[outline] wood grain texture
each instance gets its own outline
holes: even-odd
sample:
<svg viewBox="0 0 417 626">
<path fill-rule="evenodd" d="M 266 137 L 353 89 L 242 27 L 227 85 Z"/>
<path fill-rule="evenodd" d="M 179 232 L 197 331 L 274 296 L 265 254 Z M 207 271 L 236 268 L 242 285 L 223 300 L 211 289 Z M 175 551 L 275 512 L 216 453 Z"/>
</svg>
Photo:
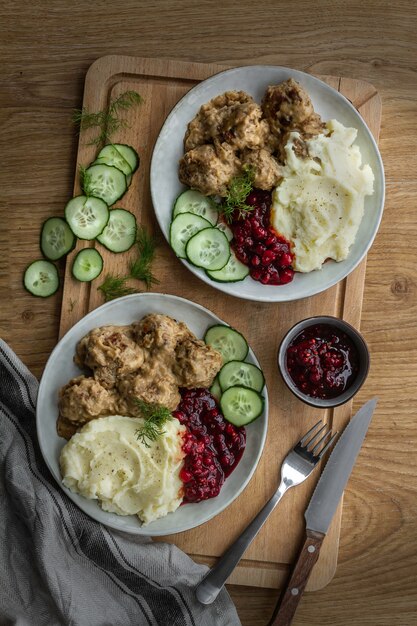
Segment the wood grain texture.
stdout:
<svg viewBox="0 0 417 626">
<path fill-rule="evenodd" d="M 416 267 L 417 263 L 415 199 L 417 195 L 417 48 L 416 31 L 417 7 L 414 0 L 354 0 L 345 3 L 327 0 L 287 2 L 268 0 L 261 2 L 168 1 L 120 0 L 92 3 L 36 0 L 11 3 L 0 0 L 0 139 L 3 158 L 1 169 L 0 288 L 0 333 L 38 377 L 57 338 L 62 292 L 45 301 L 32 298 L 21 289 L 22 267 L 38 255 L 38 234 L 42 219 L 60 213 L 72 192 L 78 139 L 69 122 L 72 108 L 81 106 L 85 73 L 94 60 L 106 54 L 158 57 L 231 65 L 261 63 L 285 65 L 317 74 L 341 75 L 371 82 L 382 96 L 383 116 L 380 143 L 387 179 L 387 196 L 384 217 L 378 236 L 368 256 L 361 328 L 371 349 L 372 365 L 366 385 L 355 400 L 354 409 L 375 393 L 380 399 L 375 417 L 345 493 L 338 568 L 335 577 L 325 589 L 304 596 L 293 622 L 295 626 L 409 626 L 417 625 L 417 503 L 417 426 L 415 412 L 417 397 L 417 290 Z M 244 626 L 265 626 L 276 602 L 276 590 L 229 586 Z"/>
<path fill-rule="evenodd" d="M 139 222 L 158 236 L 159 246 L 153 270 L 160 282 L 152 290 L 182 296 L 206 306 L 246 335 L 261 361 L 269 392 L 269 429 L 265 448 L 255 476 L 239 498 L 221 514 L 201 527 L 161 539 L 175 544 L 197 561 L 211 564 L 231 545 L 276 489 L 281 463 L 288 451 L 312 425 L 312 411 L 288 392 L 277 374 L 276 358 L 277 348 L 286 330 L 307 315 L 326 314 L 340 316 L 359 328 L 366 260 L 346 279 L 333 288 L 312 298 L 297 302 L 270 305 L 245 301 L 244 312 L 240 299 L 225 296 L 204 285 L 178 262 L 156 225 L 149 189 L 150 162 L 154 143 L 167 114 L 184 94 L 199 81 L 221 70 L 221 66 L 149 59 L 113 55 L 100 58 L 88 69 L 82 106 L 89 111 L 102 110 L 108 102 L 127 90 L 137 90 L 145 100 L 139 111 L 132 109 L 123 116 L 129 126 L 117 132 L 112 138 L 115 142 L 132 144 L 140 152 L 141 166 L 125 196 L 117 203 L 135 214 Z M 244 584 L 249 580 L 252 585 L 279 588 L 295 556 L 304 526 L 303 513 L 319 475 L 317 471 L 308 483 L 290 492 L 270 518 L 245 554 L 245 560 L 238 565 L 229 578 L 229 583 Z M 93 242 L 79 241 L 75 249 L 67 258 L 61 314 L 60 332 L 61 336 L 76 322 L 104 301 L 97 287 L 103 280 L 81 284 L 72 277 L 71 269 L 74 257 L 80 249 L 96 245 L 104 257 L 105 272 L 122 275 L 127 273 L 130 255 L 114 255 Z M 375 88 L 367 82 L 335 77 L 323 77 L 327 82 L 344 93 L 359 110 L 365 109 L 365 120 L 378 140 L 381 116 L 381 102 Z M 308 589 L 317 590 L 328 584 L 336 570 L 342 506 L 340 506 L 325 540 L 319 561 L 309 581 Z M 90 142 L 96 131 L 92 130 L 80 136 L 76 170 L 94 160 L 97 150 Z M 351 402 L 340 408 L 324 412 L 324 419 L 334 431 L 342 431 L 349 418 Z M 73 194 L 80 194 L 77 175 Z M 265 333 L 265 328 L 274 329 L 273 333 Z"/>
</svg>

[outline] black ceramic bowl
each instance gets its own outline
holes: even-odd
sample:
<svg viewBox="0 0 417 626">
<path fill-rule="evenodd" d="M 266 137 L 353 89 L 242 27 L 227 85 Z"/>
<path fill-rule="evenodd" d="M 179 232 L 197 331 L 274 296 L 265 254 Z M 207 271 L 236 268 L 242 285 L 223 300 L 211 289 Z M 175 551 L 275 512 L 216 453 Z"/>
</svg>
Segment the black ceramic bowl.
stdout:
<svg viewBox="0 0 417 626">
<path fill-rule="evenodd" d="M 358 391 L 366 379 L 369 370 L 370 362 L 369 350 L 365 341 L 359 332 L 352 326 L 343 320 L 330 316 L 316 316 L 302 320 L 290 329 L 284 337 L 280 345 L 278 353 L 278 366 L 283 379 L 286 384 L 292 393 L 305 403 L 315 407 L 324 409 L 341 405 L 351 399 Z M 339 395 L 331 398 L 322 399 L 314 397 L 302 392 L 296 385 L 289 373 L 287 367 L 287 350 L 292 341 L 303 331 L 308 328 L 320 324 L 324 324 L 335 328 L 344 332 L 351 340 L 356 348 L 358 357 L 359 368 L 355 378 L 349 387 Z"/>
</svg>

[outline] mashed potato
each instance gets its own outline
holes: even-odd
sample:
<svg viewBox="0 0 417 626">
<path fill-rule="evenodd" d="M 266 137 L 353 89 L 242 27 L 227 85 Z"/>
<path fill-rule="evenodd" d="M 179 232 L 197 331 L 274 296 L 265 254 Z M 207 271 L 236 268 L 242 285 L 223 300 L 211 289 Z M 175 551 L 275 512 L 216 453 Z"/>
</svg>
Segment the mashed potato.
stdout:
<svg viewBox="0 0 417 626">
<path fill-rule="evenodd" d="M 174 418 L 163 426 L 165 433 L 155 441 L 149 441 L 149 448 L 138 440 L 135 432 L 143 426 L 144 419 L 118 416 L 100 417 L 90 422 L 74 435 L 61 451 L 60 464 L 63 482 L 70 490 L 90 499 L 98 499 L 103 510 L 123 515 L 136 514 L 146 524 L 176 510 L 182 502 L 183 497 L 182 482 L 178 476 L 183 463 L 182 439 L 181 435 L 186 429 Z"/>
<path fill-rule="evenodd" d="M 321 268 L 324 261 L 329 258 L 339 262 L 346 258 L 355 239 L 364 211 L 365 196 L 372 195 L 374 177 L 370 165 L 362 165 L 362 159 L 359 147 L 353 144 L 357 135 L 357 129 L 347 128 L 335 120 L 326 123 L 328 134 L 321 134 L 305 141 L 308 153 L 308 157 L 298 156 L 294 146 L 300 143 L 300 135 L 296 132 L 291 132 L 285 148 L 286 160 L 283 180 L 273 193 L 273 202 L 271 214 L 271 222 L 274 229 L 292 242 L 295 256 L 294 269 L 301 272 L 307 272 Z"/>
</svg>

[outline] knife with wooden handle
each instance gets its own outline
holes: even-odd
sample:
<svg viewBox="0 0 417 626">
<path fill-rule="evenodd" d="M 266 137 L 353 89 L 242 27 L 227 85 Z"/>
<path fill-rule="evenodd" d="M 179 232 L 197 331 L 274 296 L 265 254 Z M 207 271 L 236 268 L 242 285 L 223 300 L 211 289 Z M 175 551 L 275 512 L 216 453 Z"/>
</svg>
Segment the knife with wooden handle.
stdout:
<svg viewBox="0 0 417 626">
<path fill-rule="evenodd" d="M 319 556 L 321 546 L 353 468 L 369 426 L 378 400 L 374 398 L 363 405 L 347 426 L 332 452 L 318 483 L 305 513 L 306 525 L 306 537 L 293 570 L 287 584 L 282 593 L 268 626 L 289 626 L 291 623 L 313 568 Z"/>
</svg>

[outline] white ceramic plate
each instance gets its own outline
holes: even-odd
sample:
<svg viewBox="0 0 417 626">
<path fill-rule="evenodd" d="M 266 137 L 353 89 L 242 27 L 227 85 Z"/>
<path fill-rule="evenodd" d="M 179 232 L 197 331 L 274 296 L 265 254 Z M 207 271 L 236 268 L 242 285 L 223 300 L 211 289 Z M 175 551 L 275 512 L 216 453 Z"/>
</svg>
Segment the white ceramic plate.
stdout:
<svg viewBox="0 0 417 626">
<path fill-rule="evenodd" d="M 196 85 L 178 102 L 165 121 L 155 145 L 151 165 L 150 183 L 153 205 L 160 227 L 168 242 L 172 209 L 175 199 L 186 188 L 178 181 L 178 162 L 183 153 L 183 140 L 188 122 L 194 117 L 200 106 L 216 96 L 228 90 L 242 90 L 250 93 L 259 104 L 267 87 L 292 77 L 302 85 L 311 97 L 315 110 L 325 121 L 334 118 L 346 126 L 358 129 L 357 143 L 361 150 L 363 161 L 371 166 L 375 176 L 374 195 L 365 199 L 365 213 L 354 244 L 347 259 L 339 263 L 328 261 L 321 270 L 306 274 L 296 273 L 294 280 L 289 284 L 280 286 L 266 286 L 247 277 L 244 281 L 236 283 L 220 283 L 210 280 L 204 271 L 193 266 L 185 261 L 181 261 L 196 275 L 211 286 L 228 294 L 255 301 L 277 302 L 294 300 L 314 295 L 329 288 L 347 276 L 361 261 L 372 244 L 378 229 L 383 211 L 385 186 L 383 165 L 376 143 L 361 116 L 345 97 L 322 81 L 308 74 L 287 68 L 271 66 L 247 66 L 224 71 Z"/>
<path fill-rule="evenodd" d="M 244 489 L 254 473 L 263 449 L 267 431 L 268 397 L 265 387 L 265 407 L 263 415 L 247 427 L 247 444 L 240 462 L 236 468 L 226 480 L 219 495 L 215 498 L 198 503 L 186 504 L 167 516 L 142 527 L 136 516 L 121 516 L 103 511 L 95 501 L 86 499 L 72 492 L 62 485 L 59 467 L 59 454 L 66 441 L 58 436 L 56 430 L 56 422 L 58 415 L 58 390 L 72 378 L 82 373 L 73 362 L 76 344 L 87 333 L 93 328 L 108 324 L 127 325 L 150 313 L 163 313 L 185 323 L 197 337 L 202 338 L 210 325 L 224 322 L 204 307 L 179 297 L 163 294 L 146 293 L 127 296 L 108 303 L 91 312 L 77 323 L 61 340 L 51 354 L 45 368 L 39 389 L 36 418 L 39 443 L 44 458 L 52 474 L 69 497 L 86 513 L 94 519 L 110 527 L 126 532 L 140 535 L 155 536 L 171 534 L 191 529 L 207 521 L 225 509 Z M 258 360 L 250 349 L 247 360 L 259 366 Z"/>
</svg>

